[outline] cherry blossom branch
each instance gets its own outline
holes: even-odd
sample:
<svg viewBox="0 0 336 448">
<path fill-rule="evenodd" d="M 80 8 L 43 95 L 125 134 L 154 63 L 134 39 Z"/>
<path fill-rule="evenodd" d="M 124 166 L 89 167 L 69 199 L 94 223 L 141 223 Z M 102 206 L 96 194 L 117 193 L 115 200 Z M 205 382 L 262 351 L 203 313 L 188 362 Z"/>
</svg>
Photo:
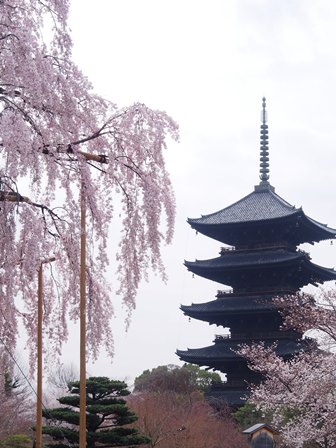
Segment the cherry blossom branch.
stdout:
<svg viewBox="0 0 336 448">
<path fill-rule="evenodd" d="M 57 221 L 67 222 L 63 219 L 51 209 L 45 205 L 41 204 L 31 201 L 28 197 L 20 195 L 18 192 L 10 191 L 8 192 L 4 191 L 0 191 L 0 202 L 13 202 L 18 204 L 21 203 L 25 203 L 34 207 L 41 209 L 43 217 L 43 220 L 45 224 L 45 228 L 49 234 L 55 237 L 60 237 L 61 233 L 58 227 Z M 48 212 L 48 214 L 51 218 L 54 226 L 57 232 L 58 233 L 51 232 L 48 227 L 46 219 L 45 212 Z"/>
<path fill-rule="evenodd" d="M 27 122 L 31 125 L 35 132 L 41 137 L 43 137 L 41 132 L 38 127 L 28 113 L 16 103 L 10 100 L 9 98 L 5 97 L 0 97 L 0 101 L 2 99 L 4 102 L 8 104 L 8 106 L 19 111 Z"/>
</svg>

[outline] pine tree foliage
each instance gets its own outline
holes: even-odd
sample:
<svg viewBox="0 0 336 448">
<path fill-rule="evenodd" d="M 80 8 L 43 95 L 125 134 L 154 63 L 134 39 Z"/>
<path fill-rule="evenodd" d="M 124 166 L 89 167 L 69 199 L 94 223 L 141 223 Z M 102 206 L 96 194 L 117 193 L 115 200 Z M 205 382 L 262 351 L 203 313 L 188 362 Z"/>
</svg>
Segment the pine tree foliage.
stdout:
<svg viewBox="0 0 336 448">
<path fill-rule="evenodd" d="M 242 406 L 232 414 L 233 418 L 237 421 L 240 426 L 242 430 L 244 430 L 258 423 L 264 422 L 265 423 L 271 421 L 271 415 L 266 415 L 252 403 L 248 401 Z"/>
<path fill-rule="evenodd" d="M 128 409 L 124 397 L 129 394 L 126 383 L 119 381 L 111 380 L 106 377 L 89 377 L 87 381 L 86 393 L 87 407 L 87 448 L 99 447 L 104 448 L 139 445 L 148 443 L 149 439 L 139 433 L 137 429 L 128 426 L 137 420 L 136 415 Z M 79 391 L 80 383 L 77 381 L 69 384 L 70 395 L 59 398 L 58 400 L 62 407 L 44 410 L 43 414 L 49 425 L 43 427 L 43 434 L 49 435 L 56 443 L 47 445 L 53 448 L 77 447 L 79 443 Z"/>
</svg>

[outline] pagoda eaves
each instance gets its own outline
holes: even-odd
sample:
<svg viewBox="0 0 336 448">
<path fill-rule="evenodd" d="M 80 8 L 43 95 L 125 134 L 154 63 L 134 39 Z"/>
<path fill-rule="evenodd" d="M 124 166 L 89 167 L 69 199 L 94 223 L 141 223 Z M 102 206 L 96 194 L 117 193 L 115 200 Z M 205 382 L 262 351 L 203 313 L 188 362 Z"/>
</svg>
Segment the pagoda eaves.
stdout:
<svg viewBox="0 0 336 448">
<path fill-rule="evenodd" d="M 231 252 L 225 252 L 219 257 L 207 260 L 196 260 L 195 262 L 185 261 L 185 265 L 189 271 L 200 276 L 237 289 L 242 283 L 242 278 L 246 287 L 258 287 L 262 282 L 264 286 L 274 287 L 279 284 L 279 278 L 286 276 L 288 282 L 285 286 L 290 286 L 297 289 L 310 283 L 314 284 L 336 279 L 336 270 L 322 267 L 311 262 L 308 254 L 302 251 L 291 251 L 279 248 L 270 250 Z"/>
<path fill-rule="evenodd" d="M 260 189 L 258 185 L 254 191 L 235 203 L 219 211 L 193 219 L 189 218 L 188 222 L 193 229 L 207 236 L 227 244 L 238 245 L 243 243 L 251 238 L 249 230 L 253 232 L 254 227 L 259 229 L 259 234 L 262 234 L 263 227 L 270 229 L 272 233 L 268 238 L 274 240 L 274 235 L 279 234 L 278 229 L 286 229 L 286 239 L 290 238 L 291 242 L 296 245 L 306 242 L 314 243 L 323 240 L 336 238 L 336 230 L 309 217 L 303 212 L 302 208 L 296 208 L 276 194 L 271 186 Z M 267 235 L 263 235 L 264 240 L 267 239 Z M 244 231 L 247 236 L 244 239 Z"/>
<path fill-rule="evenodd" d="M 227 362 L 233 361 L 234 363 L 238 359 L 245 359 L 237 354 L 242 343 L 247 343 L 247 339 L 235 340 L 225 337 L 221 340 L 216 338 L 214 345 L 201 348 L 189 349 L 184 351 L 180 350 L 176 351 L 177 355 L 186 362 L 210 367 L 221 370 L 220 366 L 227 368 Z M 302 352 L 308 350 L 313 342 L 311 339 L 294 340 L 290 338 L 287 339 L 283 336 L 278 340 L 274 338 L 266 339 L 268 335 L 263 335 L 263 343 L 266 348 L 275 345 L 275 353 L 279 356 L 286 358 Z M 255 342 L 259 342 L 256 337 Z M 253 342 L 252 338 L 250 342 Z"/>
<path fill-rule="evenodd" d="M 259 315 L 262 313 L 267 313 L 271 314 L 277 311 L 277 308 L 273 301 L 274 294 L 272 295 L 258 295 L 253 297 L 250 293 L 247 297 L 238 297 L 233 294 L 227 294 L 225 298 L 218 298 L 215 300 L 203 303 L 194 303 L 190 305 L 181 305 L 181 309 L 185 315 L 200 320 L 213 324 L 230 327 L 226 322 L 231 320 L 235 316 L 241 317 L 243 315 Z"/>
</svg>

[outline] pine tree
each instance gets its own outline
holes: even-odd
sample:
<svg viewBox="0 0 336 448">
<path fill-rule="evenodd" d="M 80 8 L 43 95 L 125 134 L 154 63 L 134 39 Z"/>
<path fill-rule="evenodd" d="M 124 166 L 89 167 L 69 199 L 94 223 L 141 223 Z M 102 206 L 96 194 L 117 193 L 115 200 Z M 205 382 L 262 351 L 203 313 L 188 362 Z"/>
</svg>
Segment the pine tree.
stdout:
<svg viewBox="0 0 336 448">
<path fill-rule="evenodd" d="M 140 434 L 136 429 L 126 426 L 137 420 L 136 415 L 129 410 L 123 397 L 129 394 L 126 383 L 119 381 L 110 380 L 106 377 L 89 377 L 87 381 L 86 389 L 87 411 L 87 448 L 93 448 L 97 447 L 104 448 L 139 445 L 149 443 L 150 439 Z M 44 410 L 44 416 L 48 421 L 48 425 L 43 427 L 43 433 L 52 437 L 56 443 L 47 445 L 54 448 L 77 447 L 79 443 L 79 392 L 80 382 L 76 381 L 69 384 L 70 395 L 59 398 L 58 400 L 62 407 Z"/>
</svg>

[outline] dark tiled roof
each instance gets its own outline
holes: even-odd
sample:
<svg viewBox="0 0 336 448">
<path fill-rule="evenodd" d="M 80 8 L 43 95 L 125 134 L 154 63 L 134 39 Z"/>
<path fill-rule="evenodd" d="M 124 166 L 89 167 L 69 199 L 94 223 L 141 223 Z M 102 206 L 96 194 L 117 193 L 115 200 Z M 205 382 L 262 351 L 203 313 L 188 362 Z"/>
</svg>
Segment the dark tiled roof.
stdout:
<svg viewBox="0 0 336 448">
<path fill-rule="evenodd" d="M 245 287 L 247 288 L 255 283 L 258 284 L 259 276 L 254 274 L 270 272 L 273 269 L 280 269 L 287 272 L 287 280 L 290 286 L 299 288 L 310 283 L 321 283 L 336 279 L 336 270 L 323 267 L 312 263 L 306 253 L 302 252 L 293 252 L 283 249 L 272 250 L 239 252 L 233 251 L 229 253 L 224 252 L 220 257 L 208 260 L 197 260 L 194 262 L 185 261 L 186 268 L 195 274 L 214 281 L 237 288 L 241 283 L 241 277 L 242 273 L 247 276 Z M 277 281 L 276 277 L 270 276 L 268 286 L 275 287 Z M 293 267 L 298 271 L 296 276 L 290 276 L 290 271 Z M 263 283 L 268 279 L 264 278 Z"/>
<path fill-rule="evenodd" d="M 269 265 L 275 263 L 279 263 L 303 259 L 307 259 L 307 255 L 302 252 L 294 252 L 283 249 L 275 249 L 273 250 L 247 251 L 240 251 L 225 252 L 219 257 L 206 260 L 197 260 L 194 262 L 185 261 L 185 265 L 188 267 L 213 268 L 223 268 L 260 265 Z"/>
<path fill-rule="evenodd" d="M 217 212 L 208 215 L 204 215 L 199 218 L 192 219 L 188 219 L 189 224 L 196 229 L 202 232 L 204 227 L 211 226 L 249 223 L 274 220 L 297 215 L 302 225 L 310 229 L 309 237 L 316 241 L 323 239 L 335 238 L 336 234 L 336 229 L 329 228 L 326 224 L 323 224 L 305 215 L 301 208 L 295 208 L 279 196 L 270 188 L 259 190 L 256 186 L 256 190 L 233 204 Z M 301 233 L 301 224 L 297 231 Z M 208 232 L 204 231 L 205 235 Z M 221 241 L 221 238 L 216 238 Z"/>
<path fill-rule="evenodd" d="M 296 213 L 300 210 L 292 206 L 270 189 L 259 191 L 254 191 L 237 202 L 217 212 L 194 219 L 189 219 L 188 222 L 192 225 L 193 223 L 198 224 L 220 224 L 237 223 L 251 221 L 258 221 L 279 218 L 291 215 Z"/>
<path fill-rule="evenodd" d="M 323 224 L 305 215 L 304 216 L 304 217 L 307 221 L 310 224 L 315 227 L 317 227 L 325 232 L 328 232 L 329 234 L 328 238 L 334 238 L 336 235 L 336 229 L 331 228 L 329 227 L 325 224 Z"/>
<path fill-rule="evenodd" d="M 182 305 L 181 306 L 182 311 L 197 313 L 199 312 L 204 313 L 218 313 L 234 311 L 235 312 L 240 311 L 248 311 L 253 310 L 253 312 L 257 312 L 263 310 L 276 309 L 276 306 L 272 302 L 272 298 L 270 295 L 268 298 L 259 296 L 257 297 L 235 297 L 233 298 L 229 297 L 219 298 L 215 300 L 203 303 L 194 303 L 190 306 Z"/>
<path fill-rule="evenodd" d="M 175 352 L 181 359 L 187 362 L 191 360 L 195 361 L 196 359 L 204 365 L 208 365 L 208 362 L 212 363 L 214 361 L 218 360 L 227 361 L 239 358 L 235 351 L 238 351 L 241 341 L 232 341 L 231 339 L 227 339 L 226 341 L 202 348 L 188 349 L 186 351 L 178 350 Z M 300 352 L 307 349 L 309 345 L 308 341 L 303 340 L 301 341 L 297 341 L 288 339 L 278 340 L 275 352 L 278 356 L 289 356 Z M 265 347 L 269 346 L 275 342 L 273 341 L 265 341 Z"/>
</svg>

